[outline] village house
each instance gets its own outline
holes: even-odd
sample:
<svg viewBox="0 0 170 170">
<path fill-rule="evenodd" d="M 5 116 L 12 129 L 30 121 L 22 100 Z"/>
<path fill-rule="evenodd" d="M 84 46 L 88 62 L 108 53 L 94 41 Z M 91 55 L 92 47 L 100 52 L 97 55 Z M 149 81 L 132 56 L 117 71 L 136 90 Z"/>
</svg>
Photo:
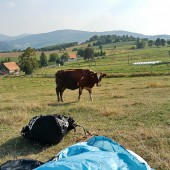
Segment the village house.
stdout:
<svg viewBox="0 0 170 170">
<path fill-rule="evenodd" d="M 0 67 L 0 74 L 19 74 L 20 68 L 15 62 L 4 62 L 6 63 L 2 63 Z"/>
<path fill-rule="evenodd" d="M 69 56 L 69 61 L 73 61 L 77 60 L 77 55 L 74 53 L 70 53 Z"/>
</svg>

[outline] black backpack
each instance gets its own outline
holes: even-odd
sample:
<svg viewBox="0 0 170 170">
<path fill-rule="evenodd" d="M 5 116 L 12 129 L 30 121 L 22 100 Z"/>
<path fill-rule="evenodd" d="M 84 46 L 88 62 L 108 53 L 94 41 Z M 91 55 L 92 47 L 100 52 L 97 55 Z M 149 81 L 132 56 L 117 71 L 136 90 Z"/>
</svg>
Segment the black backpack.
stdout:
<svg viewBox="0 0 170 170">
<path fill-rule="evenodd" d="M 28 159 L 18 159 L 16 160 L 10 160 L 6 162 L 0 166 L 0 170 L 32 170 L 38 167 L 44 163 L 41 162 L 36 160 Z"/>
<path fill-rule="evenodd" d="M 28 124 L 24 127 L 23 127 L 21 131 L 21 135 L 25 138 L 30 140 L 34 142 L 37 142 L 44 145 L 48 144 L 49 145 L 58 144 L 70 130 L 75 129 L 77 125 L 76 124 L 72 117 L 68 117 L 63 115 L 46 115 L 44 116 L 40 115 L 42 116 L 37 116 L 32 118 Z"/>
</svg>

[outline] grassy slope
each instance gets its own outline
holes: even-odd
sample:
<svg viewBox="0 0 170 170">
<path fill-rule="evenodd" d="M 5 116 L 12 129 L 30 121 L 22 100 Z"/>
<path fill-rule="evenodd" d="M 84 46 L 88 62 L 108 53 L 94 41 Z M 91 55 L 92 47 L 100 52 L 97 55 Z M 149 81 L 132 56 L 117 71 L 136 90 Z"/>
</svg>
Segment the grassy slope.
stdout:
<svg viewBox="0 0 170 170">
<path fill-rule="evenodd" d="M 128 43 L 120 43 L 122 44 L 118 44 L 116 49 L 115 50 L 113 49 L 114 45 L 115 44 L 103 46 L 103 50 L 107 52 L 105 57 L 99 57 L 95 59 L 95 62 L 90 63 L 81 59 L 80 58 L 77 62 L 65 63 L 65 66 L 62 68 L 89 68 L 96 71 L 101 71 L 105 72 L 109 74 L 119 73 L 126 74 L 133 74 L 142 72 L 147 73 L 153 72 L 156 73 L 170 73 L 170 64 L 154 65 L 133 65 L 134 62 L 142 62 L 155 61 L 170 62 L 170 58 L 168 53 L 169 49 L 169 47 L 163 47 L 159 48 L 155 47 L 151 48 L 146 48 L 142 50 L 129 50 L 129 49 L 132 45 Z M 59 68 L 54 67 L 47 68 L 45 68 L 37 70 L 35 73 L 42 74 L 54 74 Z M 66 50 L 71 51 L 71 48 Z M 97 47 L 95 51 L 98 51 Z"/>
<path fill-rule="evenodd" d="M 64 94 L 64 103 L 56 103 L 55 86 L 54 78 L 35 78 L 25 77 L 1 78 L 0 83 L 0 96 L 1 100 L 0 107 L 0 134 L 1 138 L 0 143 L 0 164 L 10 159 L 19 158 L 31 158 L 45 161 L 52 157 L 61 149 L 76 142 L 77 138 L 83 136 L 83 131 L 78 128 L 76 133 L 72 132 L 68 134 L 64 140 L 59 144 L 45 149 L 41 146 L 37 145 L 33 145 L 21 137 L 20 136 L 20 131 L 28 122 L 35 115 L 55 113 L 73 116 L 77 123 L 87 128 L 91 133 L 110 137 L 127 148 L 134 151 L 148 161 L 149 164 L 156 169 L 168 170 L 169 166 L 170 152 L 169 133 L 170 119 L 169 113 L 170 109 L 169 101 L 170 102 L 169 94 L 170 90 L 170 80 L 168 76 L 163 76 L 159 77 L 147 77 L 125 78 L 108 78 L 103 80 L 101 87 L 94 87 L 93 92 L 94 101 L 90 103 L 88 93 L 84 90 L 81 102 L 77 102 L 78 91 L 74 91 L 66 90 Z"/>
</svg>

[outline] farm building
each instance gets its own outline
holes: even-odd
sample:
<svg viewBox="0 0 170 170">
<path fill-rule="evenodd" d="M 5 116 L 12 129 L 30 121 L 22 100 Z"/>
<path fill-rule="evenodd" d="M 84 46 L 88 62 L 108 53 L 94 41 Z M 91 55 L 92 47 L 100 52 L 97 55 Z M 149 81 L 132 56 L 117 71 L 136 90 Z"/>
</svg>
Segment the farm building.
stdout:
<svg viewBox="0 0 170 170">
<path fill-rule="evenodd" d="M 15 62 L 4 62 L 6 63 L 2 63 L 0 69 L 0 73 L 3 74 L 19 74 L 20 68 Z"/>
<path fill-rule="evenodd" d="M 69 56 L 69 61 L 73 61 L 77 60 L 77 55 L 74 53 L 70 53 Z"/>
</svg>

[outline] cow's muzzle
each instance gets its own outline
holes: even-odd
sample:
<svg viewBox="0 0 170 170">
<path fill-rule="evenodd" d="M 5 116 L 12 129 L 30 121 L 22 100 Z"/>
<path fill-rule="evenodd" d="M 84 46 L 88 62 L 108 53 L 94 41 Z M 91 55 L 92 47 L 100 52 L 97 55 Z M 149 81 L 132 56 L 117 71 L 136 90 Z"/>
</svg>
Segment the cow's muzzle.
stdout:
<svg viewBox="0 0 170 170">
<path fill-rule="evenodd" d="M 96 86 L 100 87 L 102 85 L 99 83 L 100 82 L 96 83 Z"/>
</svg>

